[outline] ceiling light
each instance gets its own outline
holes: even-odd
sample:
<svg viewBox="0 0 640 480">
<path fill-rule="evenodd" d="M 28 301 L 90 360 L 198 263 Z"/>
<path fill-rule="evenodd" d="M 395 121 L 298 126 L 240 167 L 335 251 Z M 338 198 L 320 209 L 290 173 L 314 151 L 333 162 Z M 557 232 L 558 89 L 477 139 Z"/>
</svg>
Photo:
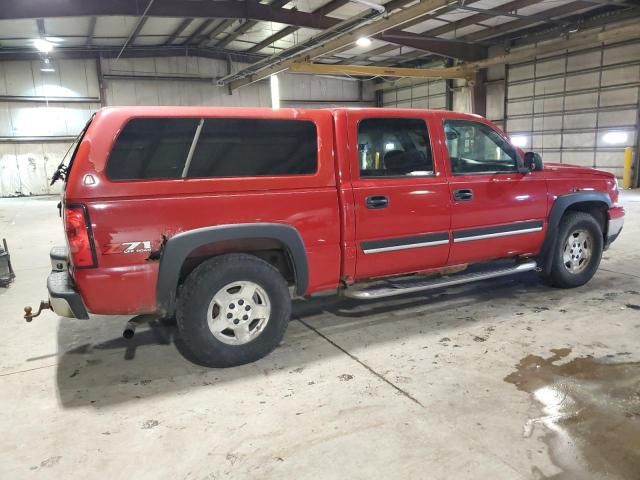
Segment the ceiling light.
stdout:
<svg viewBox="0 0 640 480">
<path fill-rule="evenodd" d="M 54 45 L 50 42 L 44 39 L 39 38 L 32 41 L 35 48 L 39 51 L 44 53 L 48 53 L 53 49 Z"/>
<path fill-rule="evenodd" d="M 371 45 L 371 40 L 367 37 L 361 37 L 356 40 L 356 45 L 358 45 L 360 47 L 367 47 Z"/>
<path fill-rule="evenodd" d="M 515 146 L 521 148 L 523 148 L 527 146 L 529 139 L 527 136 L 521 135 L 516 135 L 512 137 L 511 138 L 511 143 Z"/>
<path fill-rule="evenodd" d="M 621 131 L 611 131 L 604 134 L 602 138 L 603 142 L 610 144 L 623 144 L 627 142 L 629 136 L 627 132 Z"/>
<path fill-rule="evenodd" d="M 50 59 L 49 58 L 45 58 L 42 62 L 40 67 L 40 71 L 43 72 L 55 72 L 55 69 L 51 63 Z"/>
</svg>

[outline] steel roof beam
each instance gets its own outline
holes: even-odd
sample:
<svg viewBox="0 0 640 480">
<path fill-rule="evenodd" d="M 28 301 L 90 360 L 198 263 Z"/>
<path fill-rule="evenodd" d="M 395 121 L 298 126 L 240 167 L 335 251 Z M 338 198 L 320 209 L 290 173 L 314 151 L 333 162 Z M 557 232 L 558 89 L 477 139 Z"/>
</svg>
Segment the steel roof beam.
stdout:
<svg viewBox="0 0 640 480">
<path fill-rule="evenodd" d="M 209 1 L 205 0 L 156 0 L 146 15 L 156 17 L 179 17 L 237 19 L 246 19 L 262 21 L 271 21 L 301 27 L 324 30 L 333 27 L 342 20 L 333 18 L 320 13 L 309 13 L 291 9 L 277 8 L 260 3 L 256 0 L 246 0 L 242 1 L 228 0 Z M 6 2 L 0 10 L 0 19 L 11 19 L 78 16 L 140 16 L 140 9 L 136 2 L 128 0 L 31 0 L 25 1 Z"/>
<path fill-rule="evenodd" d="M 528 26 L 540 23 L 537 19 L 528 20 L 524 19 L 518 19 L 489 29 L 485 29 L 462 37 L 459 39 L 466 42 L 473 42 L 484 41 L 496 36 Z M 544 11 L 545 15 L 552 17 L 559 17 L 593 5 L 586 1 L 576 1 Z M 383 63 L 389 65 L 399 65 L 416 60 L 426 55 L 422 52 L 410 52 L 409 54 L 395 58 Z"/>
<path fill-rule="evenodd" d="M 354 29 L 327 40 L 313 47 L 305 48 L 289 55 L 285 54 L 256 69 L 245 69 L 235 74 L 232 78 L 222 79 L 232 90 L 255 82 L 287 69 L 291 64 L 307 59 L 312 59 L 332 53 L 344 47 L 354 43 L 356 39 L 362 36 L 369 37 L 399 27 L 417 18 L 423 17 L 429 13 L 447 6 L 450 0 L 422 0 L 418 3 L 377 20 L 366 23 Z"/>
<path fill-rule="evenodd" d="M 214 19 L 207 19 L 201 23 L 191 34 L 182 44 L 185 45 L 189 45 L 196 39 L 213 23 Z"/>
<path fill-rule="evenodd" d="M 93 43 L 93 38 L 97 21 L 97 17 L 93 16 L 94 17 L 90 17 L 89 24 L 87 31 L 85 46 L 89 46 Z"/>
<path fill-rule="evenodd" d="M 413 33 L 396 30 L 384 32 L 376 36 L 377 39 L 403 46 L 407 46 L 444 57 L 469 61 L 478 60 L 487 57 L 487 48 L 476 43 L 469 43 L 460 41 L 443 39 L 435 37 L 429 37 Z"/>
<path fill-rule="evenodd" d="M 222 48 L 224 47 L 246 33 L 252 28 L 256 26 L 260 22 L 253 20 L 247 20 L 247 21 L 231 32 L 223 39 L 216 43 L 216 47 Z M 279 8 L 284 6 L 291 0 L 275 0 L 268 4 L 272 7 Z"/>
<path fill-rule="evenodd" d="M 285 28 L 265 39 L 247 50 L 248 53 L 256 53 L 278 41 L 285 37 L 294 33 L 299 29 L 295 27 L 285 27 Z M 349 3 L 351 0 L 333 0 L 312 12 L 314 14 L 325 15 Z M 384 4 L 386 9 L 389 13 L 396 9 L 401 7 L 413 0 L 392 0 Z"/>
<path fill-rule="evenodd" d="M 264 55 L 248 54 L 241 52 L 200 48 L 196 46 L 178 45 L 163 45 L 154 47 L 142 46 L 129 46 L 119 57 L 124 58 L 164 57 L 181 56 L 199 57 L 223 60 L 228 60 L 231 56 L 235 61 L 250 63 L 263 59 Z M 56 48 L 50 52 L 49 57 L 53 59 L 71 59 L 116 58 L 122 47 L 94 46 L 92 47 L 72 47 Z M 0 50 L 0 61 L 11 60 L 36 60 L 40 58 L 39 53 L 32 48 L 5 48 Z"/>
<path fill-rule="evenodd" d="M 461 20 L 421 32 L 422 35 L 427 35 L 432 37 L 436 37 L 477 23 L 493 17 L 489 14 L 481 13 L 480 14 L 472 15 Z M 340 63 L 349 63 L 366 60 L 371 56 L 381 55 L 397 49 L 397 45 L 387 45 L 366 53 L 345 60 Z M 512 11 L 541 2 L 543 0 L 516 0 L 500 6 L 505 10 Z M 432 15 L 422 19 L 415 24 L 420 23 L 428 18 L 431 19 L 437 19 L 437 15 Z M 457 4 L 448 9 L 449 12 L 457 9 Z M 476 2 L 467 2 L 468 5 Z"/>
<path fill-rule="evenodd" d="M 182 20 L 182 21 L 170 35 L 164 43 L 166 45 L 172 44 L 194 20 L 194 18 L 186 18 Z"/>
</svg>

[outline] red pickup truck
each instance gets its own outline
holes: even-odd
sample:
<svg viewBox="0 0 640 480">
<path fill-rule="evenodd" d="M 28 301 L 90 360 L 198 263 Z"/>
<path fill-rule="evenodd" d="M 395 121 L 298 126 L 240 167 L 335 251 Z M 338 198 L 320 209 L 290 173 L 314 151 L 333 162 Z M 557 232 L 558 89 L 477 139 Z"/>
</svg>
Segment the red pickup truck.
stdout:
<svg viewBox="0 0 640 480">
<path fill-rule="evenodd" d="M 231 366 L 253 361 L 271 352 L 282 339 L 290 317 L 292 297 L 334 291 L 352 298 L 371 299 L 432 289 L 536 269 L 552 285 L 569 289 L 586 283 L 596 272 L 604 249 L 621 233 L 624 211 L 618 203 L 618 184 L 612 174 L 587 168 L 543 163 L 539 155 L 514 148 L 506 135 L 485 118 L 456 112 L 400 109 L 333 109 L 329 110 L 180 107 L 123 107 L 98 110 L 80 135 L 68 165 L 63 163 L 53 177 L 66 180 L 61 209 L 68 245 L 51 250 L 53 270 L 48 279 L 49 300 L 40 304 L 62 316 L 87 319 L 88 313 L 176 317 L 179 333 L 198 361 L 211 366 Z M 27 320 L 35 316 L 28 307 Z"/>
</svg>

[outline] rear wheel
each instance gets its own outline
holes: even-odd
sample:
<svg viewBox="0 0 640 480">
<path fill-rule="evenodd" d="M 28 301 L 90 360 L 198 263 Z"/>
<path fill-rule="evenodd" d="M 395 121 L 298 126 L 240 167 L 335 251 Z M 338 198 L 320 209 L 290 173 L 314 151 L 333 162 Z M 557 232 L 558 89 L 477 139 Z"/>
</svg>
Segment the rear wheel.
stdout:
<svg viewBox="0 0 640 480">
<path fill-rule="evenodd" d="M 204 262 L 191 272 L 184 283 L 177 304 L 176 318 L 179 332 L 184 343 L 197 360 L 205 365 L 213 367 L 229 367 L 253 362 L 267 355 L 280 343 L 287 327 L 291 312 L 291 302 L 287 284 L 279 272 L 267 262 L 251 255 L 241 254 L 228 254 Z"/>
<path fill-rule="evenodd" d="M 588 282 L 593 276 L 597 270 L 601 260 L 603 248 L 603 235 L 601 226 L 592 215 L 582 212 L 569 212 L 563 218 L 560 225 L 558 237 L 553 255 L 550 273 L 546 277 L 546 281 L 553 286 L 563 288 L 572 288 L 580 286 Z"/>
</svg>

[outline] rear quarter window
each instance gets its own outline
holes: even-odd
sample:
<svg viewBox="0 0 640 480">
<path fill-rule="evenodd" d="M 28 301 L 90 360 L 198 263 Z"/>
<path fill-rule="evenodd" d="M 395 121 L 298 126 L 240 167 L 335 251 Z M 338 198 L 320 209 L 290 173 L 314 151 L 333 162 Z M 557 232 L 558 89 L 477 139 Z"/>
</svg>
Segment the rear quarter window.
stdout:
<svg viewBox="0 0 640 480">
<path fill-rule="evenodd" d="M 128 121 L 116 141 L 107 163 L 107 177 L 112 180 L 172 179 L 184 177 L 189 178 L 249 177 L 258 176 L 309 175 L 317 172 L 317 134 L 315 125 L 312 121 L 233 118 L 186 119 L 182 118 L 142 118 Z"/>
</svg>

